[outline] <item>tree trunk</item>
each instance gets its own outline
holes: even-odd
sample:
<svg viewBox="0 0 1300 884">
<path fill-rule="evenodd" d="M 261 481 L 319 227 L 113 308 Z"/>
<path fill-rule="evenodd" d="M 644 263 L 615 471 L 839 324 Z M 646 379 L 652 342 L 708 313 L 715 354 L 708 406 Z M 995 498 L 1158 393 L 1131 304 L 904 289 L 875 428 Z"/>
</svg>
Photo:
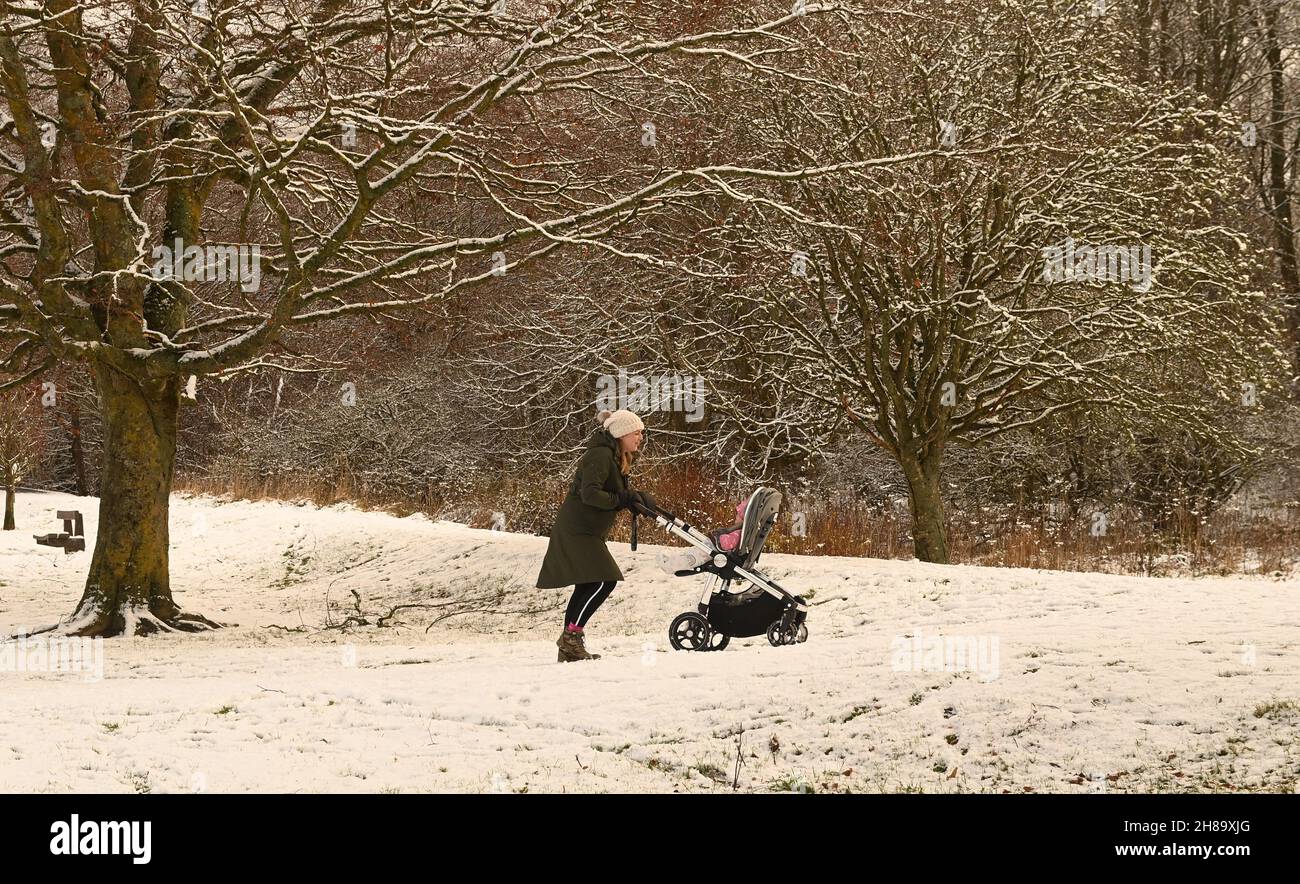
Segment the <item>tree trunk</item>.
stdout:
<svg viewBox="0 0 1300 884">
<path fill-rule="evenodd" d="M 87 496 L 89 492 L 86 479 L 85 459 L 81 433 L 80 406 L 74 401 L 69 405 L 70 419 L 70 445 L 76 484 L 76 496 Z"/>
<path fill-rule="evenodd" d="M 909 487 L 909 496 L 915 557 L 921 561 L 948 564 L 949 558 L 943 502 L 939 487 L 941 452 L 924 459 L 902 464 Z"/>
<path fill-rule="evenodd" d="M 9 531 L 16 530 L 15 513 L 15 503 L 16 489 L 15 484 L 11 481 L 6 481 L 5 490 L 5 510 L 3 526 L 3 530 Z"/>
<path fill-rule="evenodd" d="M 1136 9 L 1137 33 L 1138 42 L 1137 49 L 1137 65 L 1141 82 L 1149 83 L 1154 79 L 1151 62 L 1151 36 L 1153 20 L 1152 7 L 1152 0 L 1137 0 Z"/>
<path fill-rule="evenodd" d="M 143 381 L 103 366 L 96 371 L 105 431 L 97 537 L 83 596 L 71 620 L 61 628 L 76 636 L 144 635 L 166 629 L 197 631 L 219 626 L 200 616 L 183 614 L 172 599 L 169 581 L 169 497 L 173 478 L 180 390 L 178 378 Z"/>
<path fill-rule="evenodd" d="M 1265 54 L 1269 69 L 1270 93 L 1268 190 L 1280 271 L 1285 292 L 1286 319 L 1292 338 L 1294 363 L 1300 367 L 1300 262 L 1297 257 L 1290 191 L 1286 181 L 1287 160 L 1285 138 L 1287 112 L 1282 49 L 1279 36 L 1279 4 L 1270 4 L 1265 7 Z"/>
</svg>

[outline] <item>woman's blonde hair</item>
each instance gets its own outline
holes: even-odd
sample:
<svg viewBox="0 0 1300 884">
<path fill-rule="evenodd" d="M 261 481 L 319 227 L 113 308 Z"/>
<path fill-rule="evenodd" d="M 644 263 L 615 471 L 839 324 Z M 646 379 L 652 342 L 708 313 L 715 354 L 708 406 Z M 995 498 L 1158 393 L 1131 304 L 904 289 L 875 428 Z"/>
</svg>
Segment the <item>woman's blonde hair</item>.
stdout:
<svg viewBox="0 0 1300 884">
<path fill-rule="evenodd" d="M 621 439 L 616 440 L 618 448 L 618 460 L 620 472 L 625 475 L 630 474 L 632 464 L 636 456 L 631 452 L 626 450 L 623 445 Z"/>
</svg>

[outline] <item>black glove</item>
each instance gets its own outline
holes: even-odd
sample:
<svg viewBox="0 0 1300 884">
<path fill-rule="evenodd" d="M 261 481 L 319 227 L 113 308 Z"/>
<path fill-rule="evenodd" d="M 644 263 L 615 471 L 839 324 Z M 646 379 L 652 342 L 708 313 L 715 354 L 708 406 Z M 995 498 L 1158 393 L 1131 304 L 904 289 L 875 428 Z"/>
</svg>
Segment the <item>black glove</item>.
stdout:
<svg viewBox="0 0 1300 884">
<path fill-rule="evenodd" d="M 635 493 L 639 494 L 642 504 L 646 507 L 653 510 L 658 510 L 659 508 L 656 500 L 651 496 L 649 492 L 641 491 Z"/>
<path fill-rule="evenodd" d="M 618 504 L 620 509 L 626 508 L 636 510 L 656 507 L 655 501 L 647 492 L 632 490 L 618 491 Z"/>
</svg>

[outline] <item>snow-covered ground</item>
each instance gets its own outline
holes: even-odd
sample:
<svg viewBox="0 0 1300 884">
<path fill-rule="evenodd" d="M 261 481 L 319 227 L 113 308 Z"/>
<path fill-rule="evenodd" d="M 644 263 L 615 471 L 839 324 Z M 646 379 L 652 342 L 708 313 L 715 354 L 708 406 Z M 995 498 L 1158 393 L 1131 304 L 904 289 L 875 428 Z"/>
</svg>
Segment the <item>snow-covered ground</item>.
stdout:
<svg viewBox="0 0 1300 884">
<path fill-rule="evenodd" d="M 763 638 L 736 640 L 722 653 L 675 652 L 666 643 L 667 623 L 697 601 L 702 578 L 672 578 L 655 565 L 662 547 L 613 545 L 627 578 L 589 625 L 588 644 L 603 660 L 562 665 L 554 661 L 564 593 L 532 588 L 546 539 L 355 510 L 175 497 L 172 510 L 172 586 L 181 605 L 236 626 L 210 634 L 105 641 L 102 681 L 77 673 L 0 671 L 0 791 L 309 792 L 703 792 L 732 790 L 739 747 L 739 790 L 987 792 L 1296 791 L 1300 778 L 1300 580 L 1159 579 L 824 557 L 765 556 L 764 570 L 813 602 L 808 643 L 773 649 Z M 18 499 L 19 531 L 0 533 L 0 628 L 7 634 L 69 615 L 79 596 L 89 557 L 35 545 L 32 534 L 58 530 L 55 510 L 80 508 L 93 546 L 97 500 L 24 492 Z M 396 605 L 497 587 L 508 589 L 506 607 L 552 606 L 546 614 L 457 616 L 425 630 L 427 609 L 401 611 L 394 626 L 322 629 L 361 609 L 369 621 Z"/>
</svg>

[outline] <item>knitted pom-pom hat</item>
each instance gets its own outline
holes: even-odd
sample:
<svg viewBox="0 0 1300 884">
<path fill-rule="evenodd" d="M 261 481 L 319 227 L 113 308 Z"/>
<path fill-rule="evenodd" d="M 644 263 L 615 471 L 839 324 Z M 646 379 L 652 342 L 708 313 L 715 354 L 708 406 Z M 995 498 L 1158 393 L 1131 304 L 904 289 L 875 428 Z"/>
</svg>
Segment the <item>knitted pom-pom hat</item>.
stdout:
<svg viewBox="0 0 1300 884">
<path fill-rule="evenodd" d="M 633 412 L 626 410 L 620 410 L 612 412 L 603 409 L 597 416 L 597 421 L 616 439 L 636 431 L 644 430 L 644 425 L 641 419 Z"/>
</svg>

